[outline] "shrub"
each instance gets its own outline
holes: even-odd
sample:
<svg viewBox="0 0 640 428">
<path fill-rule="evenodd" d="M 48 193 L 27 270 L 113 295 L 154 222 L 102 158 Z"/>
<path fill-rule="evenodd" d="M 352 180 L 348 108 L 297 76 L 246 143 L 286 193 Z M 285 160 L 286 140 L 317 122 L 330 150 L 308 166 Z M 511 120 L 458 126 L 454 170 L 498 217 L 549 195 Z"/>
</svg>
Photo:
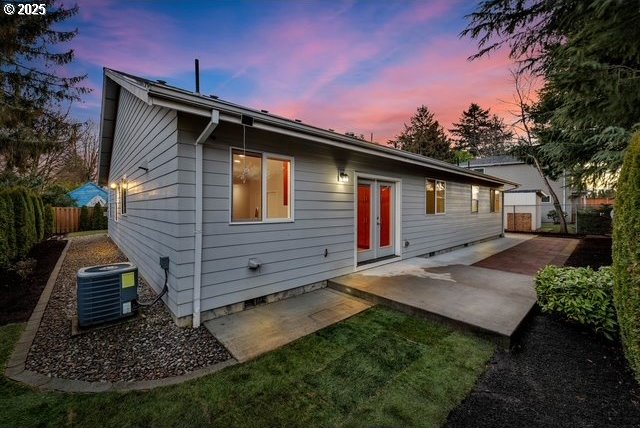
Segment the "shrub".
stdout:
<svg viewBox="0 0 640 428">
<path fill-rule="evenodd" d="M 42 197 L 44 204 L 48 204 L 52 206 L 61 207 L 76 207 L 76 203 L 68 194 L 69 189 L 63 186 L 58 184 L 53 185 L 49 186 L 42 192 Z"/>
<path fill-rule="evenodd" d="M 4 192 L 0 194 L 0 268 L 7 268 L 14 257 L 15 238 L 15 234 L 13 231 L 13 210 L 11 200 L 11 198 Z"/>
<path fill-rule="evenodd" d="M 28 205 L 25 193 L 23 189 L 17 188 L 9 191 L 13 206 L 14 215 L 13 219 L 15 235 L 14 257 L 20 259 L 25 257 L 30 248 L 31 240 L 29 236 L 29 232 L 30 228 L 28 224 L 29 218 L 29 212 Z"/>
<path fill-rule="evenodd" d="M 90 215 L 89 210 L 86 206 L 82 206 L 84 207 L 81 207 L 80 216 L 79 223 L 80 221 L 80 230 L 82 231 L 86 231 L 91 229 L 91 219 Z"/>
<path fill-rule="evenodd" d="M 612 223 L 610 214 L 612 209 L 612 205 L 603 205 L 599 207 L 590 207 L 577 210 L 577 219 L 576 223 L 577 229 L 577 233 L 602 235 L 611 233 L 611 227 Z"/>
<path fill-rule="evenodd" d="M 93 208 L 92 219 L 92 230 L 102 230 L 107 228 L 106 222 L 106 218 L 104 214 L 105 210 L 98 201 Z"/>
<path fill-rule="evenodd" d="M 610 267 L 604 267 L 596 271 L 590 268 L 564 268 L 553 266 L 547 266 L 538 273 L 535 281 L 539 304 L 544 312 L 552 312 L 560 314 L 566 318 L 592 328 L 610 339 L 614 337 L 617 331 L 617 320 L 613 300 L 613 279 Z"/>
<path fill-rule="evenodd" d="M 48 204 L 44 206 L 44 210 L 43 219 L 44 225 L 43 229 L 45 238 L 52 235 L 54 230 L 54 212 L 52 206 Z"/>
<path fill-rule="evenodd" d="M 636 132 L 633 136 L 625 157 L 618 182 L 613 230 L 613 245 L 614 301 L 625 355 L 635 373 L 636 378 L 640 383 L 640 228 L 640 133 Z"/>
<path fill-rule="evenodd" d="M 560 219 L 556 210 L 554 209 L 552 210 L 551 210 L 547 213 L 547 217 L 551 220 L 552 220 L 554 224 L 560 224 Z M 563 212 L 563 216 L 566 218 L 567 217 L 567 213 L 565 212 Z"/>
</svg>

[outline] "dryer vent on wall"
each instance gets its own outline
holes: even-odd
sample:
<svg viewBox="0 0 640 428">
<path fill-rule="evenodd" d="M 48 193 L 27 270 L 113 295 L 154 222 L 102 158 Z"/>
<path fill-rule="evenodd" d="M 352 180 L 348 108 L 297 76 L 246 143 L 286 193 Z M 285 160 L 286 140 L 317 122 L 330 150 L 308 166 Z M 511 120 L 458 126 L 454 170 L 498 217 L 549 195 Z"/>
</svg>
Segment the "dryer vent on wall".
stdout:
<svg viewBox="0 0 640 428">
<path fill-rule="evenodd" d="M 138 278 L 138 269 L 133 263 L 120 263 L 88 267 L 80 269 L 77 274 L 77 299 L 78 321 L 80 327 L 84 327 L 116 320 L 133 315 L 135 311 L 134 302 L 137 298 Z"/>
</svg>

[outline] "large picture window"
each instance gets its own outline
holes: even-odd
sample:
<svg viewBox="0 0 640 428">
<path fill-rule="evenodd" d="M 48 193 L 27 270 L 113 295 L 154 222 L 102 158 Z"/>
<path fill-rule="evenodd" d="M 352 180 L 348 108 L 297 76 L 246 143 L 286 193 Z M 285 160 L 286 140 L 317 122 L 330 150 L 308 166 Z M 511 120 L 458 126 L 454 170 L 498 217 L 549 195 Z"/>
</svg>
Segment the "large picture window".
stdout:
<svg viewBox="0 0 640 428">
<path fill-rule="evenodd" d="M 472 213 L 476 213 L 478 212 L 479 202 L 479 190 L 480 190 L 479 186 L 473 185 L 471 187 L 471 211 Z"/>
<path fill-rule="evenodd" d="M 426 179 L 426 214 L 445 214 L 446 204 L 446 184 L 444 181 L 432 179 Z"/>
<path fill-rule="evenodd" d="M 292 160 L 286 157 L 275 155 L 252 152 L 246 152 L 242 150 L 232 149 L 232 199 L 231 222 L 253 222 L 290 220 L 292 216 L 291 185 L 292 180 L 291 173 Z"/>
<path fill-rule="evenodd" d="M 500 191 L 495 189 L 491 189 L 490 192 L 490 200 L 491 212 L 500 212 L 501 210 L 501 193 Z"/>
</svg>

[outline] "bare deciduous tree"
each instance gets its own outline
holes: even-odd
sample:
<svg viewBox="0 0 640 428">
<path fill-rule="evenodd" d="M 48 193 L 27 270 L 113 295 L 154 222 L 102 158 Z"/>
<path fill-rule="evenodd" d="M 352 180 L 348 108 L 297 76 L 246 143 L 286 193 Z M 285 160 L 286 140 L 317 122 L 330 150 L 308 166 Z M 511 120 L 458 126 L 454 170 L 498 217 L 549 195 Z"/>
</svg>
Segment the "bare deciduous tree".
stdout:
<svg viewBox="0 0 640 428">
<path fill-rule="evenodd" d="M 515 87 L 514 102 L 510 103 L 516 108 L 511 113 L 516 119 L 513 125 L 516 137 L 515 147 L 511 151 L 524 160 L 529 162 L 535 167 L 544 183 L 547 190 L 553 202 L 554 208 L 560 221 L 561 233 L 567 233 L 567 225 L 563 210 L 557 195 L 551 185 L 543 164 L 543 160 L 539 153 L 539 146 L 535 133 L 535 127 L 531 114 L 534 103 L 531 94 L 533 91 L 534 82 L 533 78 L 528 76 L 523 73 L 511 72 Z"/>
</svg>

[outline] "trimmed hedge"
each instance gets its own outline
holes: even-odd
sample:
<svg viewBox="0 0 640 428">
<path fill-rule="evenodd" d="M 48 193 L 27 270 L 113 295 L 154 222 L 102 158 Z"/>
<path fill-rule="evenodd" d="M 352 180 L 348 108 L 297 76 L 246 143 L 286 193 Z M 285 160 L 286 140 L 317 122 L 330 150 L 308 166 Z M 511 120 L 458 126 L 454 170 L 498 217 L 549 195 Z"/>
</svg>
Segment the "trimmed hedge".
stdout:
<svg viewBox="0 0 640 428">
<path fill-rule="evenodd" d="M 577 222 L 576 220 L 577 233 L 584 234 L 606 235 L 611 233 L 612 228 L 611 213 L 613 207 L 610 205 L 603 205 L 599 207 L 590 207 L 577 210 Z"/>
<path fill-rule="evenodd" d="M 43 206 L 43 223 L 44 221 L 43 227 L 44 237 L 47 238 L 53 234 L 55 224 L 53 207 L 48 204 Z"/>
<path fill-rule="evenodd" d="M 24 258 L 35 244 L 41 241 L 44 235 L 44 222 L 42 212 L 42 202 L 39 196 L 23 188 L 17 187 L 0 192 L 0 267 L 7 267 L 17 260 Z"/>
<path fill-rule="evenodd" d="M 610 267 L 603 267 L 596 271 L 590 268 L 557 267 L 550 265 L 538 272 L 535 282 L 538 303 L 543 311 L 557 313 L 568 319 L 589 327 L 595 331 L 611 339 L 618 333 L 616 314 L 613 302 L 613 280 Z"/>
<path fill-rule="evenodd" d="M 635 373 L 636 379 L 640 382 L 640 212 L 640 132 L 636 132 L 633 136 L 625 157 L 618 182 L 613 223 L 613 269 L 615 282 L 614 291 L 614 299 L 623 346 L 627 360 Z"/>
</svg>

